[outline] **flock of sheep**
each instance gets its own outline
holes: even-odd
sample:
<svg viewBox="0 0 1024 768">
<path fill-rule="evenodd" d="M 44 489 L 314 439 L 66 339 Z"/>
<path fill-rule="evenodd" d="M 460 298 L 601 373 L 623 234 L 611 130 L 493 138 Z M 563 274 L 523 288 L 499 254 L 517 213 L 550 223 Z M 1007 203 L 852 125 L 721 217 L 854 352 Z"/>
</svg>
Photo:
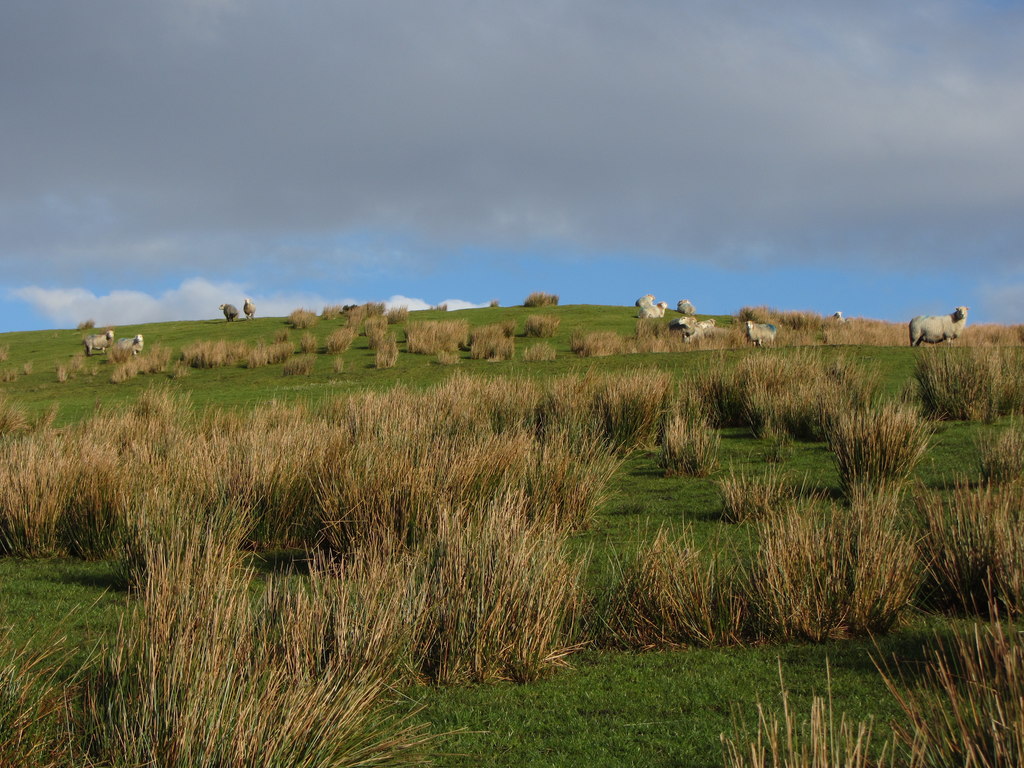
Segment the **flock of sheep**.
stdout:
<svg viewBox="0 0 1024 768">
<path fill-rule="evenodd" d="M 954 340 L 959 337 L 965 327 L 969 308 L 965 306 L 958 306 L 950 315 L 916 316 L 909 322 L 910 346 L 919 346 L 922 342 L 935 343 Z M 686 342 L 730 333 L 727 329 L 717 327 L 713 318 L 698 322 L 695 317 L 695 308 L 691 301 L 685 299 L 678 302 L 677 311 L 683 316 L 672 320 L 668 324 L 669 330 L 681 332 Z M 746 321 L 744 331 L 747 339 L 756 346 L 760 347 L 774 342 L 778 329 L 774 324 Z M 669 306 L 665 301 L 657 302 L 652 294 L 646 294 L 635 301 L 639 318 L 662 318 Z M 836 322 L 847 322 L 841 311 L 837 311 L 830 318 Z"/>
<path fill-rule="evenodd" d="M 926 316 L 916 316 L 909 322 L 910 346 L 919 346 L 922 342 L 935 343 L 953 340 L 959 337 L 966 323 L 969 307 L 959 305 L 950 315 Z M 685 299 L 677 302 L 677 310 L 682 316 L 667 323 L 669 330 L 682 333 L 686 342 L 730 333 L 727 329 L 717 327 L 713 318 L 701 321 L 695 320 L 696 309 L 691 301 Z M 116 348 L 130 350 L 132 355 L 137 355 L 143 348 L 143 335 L 139 334 L 132 338 L 120 338 L 115 344 L 113 330 L 108 329 L 105 333 L 88 335 L 82 340 L 86 356 L 91 356 L 95 352 L 104 351 L 112 345 Z M 746 338 L 756 346 L 760 347 L 774 342 L 778 329 L 774 324 L 748 321 L 744 324 Z M 669 306 L 665 301 L 657 302 L 652 294 L 646 294 L 635 301 L 639 318 L 663 318 Z M 240 311 L 232 304 L 226 303 L 219 306 L 228 322 L 236 320 Z M 246 319 L 253 319 L 255 315 L 255 306 L 251 298 L 246 297 L 243 304 L 243 311 Z M 841 312 L 836 311 L 830 318 L 837 322 L 846 322 Z"/>
</svg>

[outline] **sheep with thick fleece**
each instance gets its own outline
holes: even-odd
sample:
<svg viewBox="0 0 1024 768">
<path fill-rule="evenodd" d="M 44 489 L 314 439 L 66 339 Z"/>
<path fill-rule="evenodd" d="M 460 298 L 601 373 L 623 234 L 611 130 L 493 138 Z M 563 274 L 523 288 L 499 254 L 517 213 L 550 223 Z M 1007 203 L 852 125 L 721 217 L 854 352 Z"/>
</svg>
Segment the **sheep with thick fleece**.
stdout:
<svg viewBox="0 0 1024 768">
<path fill-rule="evenodd" d="M 766 343 L 773 343 L 777 333 L 777 328 L 775 325 L 766 323 L 755 323 L 752 321 L 746 321 L 746 337 L 756 346 L 761 347 Z"/>
<path fill-rule="evenodd" d="M 245 315 L 246 319 L 253 319 L 255 314 L 255 306 L 251 298 L 246 297 L 244 301 L 243 307 L 243 311 Z"/>
<path fill-rule="evenodd" d="M 917 316 L 912 319 L 909 324 L 910 346 L 919 346 L 921 342 L 934 343 L 945 341 L 952 341 L 960 336 L 966 324 L 969 307 L 957 306 L 950 315 L 928 316 Z"/>
<path fill-rule="evenodd" d="M 116 347 L 118 349 L 130 350 L 133 356 L 138 354 L 143 348 L 143 334 L 138 334 L 131 339 L 127 338 L 122 338 L 117 340 Z"/>
<path fill-rule="evenodd" d="M 693 315 L 697 313 L 694 306 L 689 300 L 680 300 L 677 305 L 677 311 L 683 315 Z"/>
<path fill-rule="evenodd" d="M 223 304 L 218 307 L 224 314 L 226 321 L 230 322 L 235 320 L 238 316 L 239 312 L 235 306 L 231 304 Z"/>
<path fill-rule="evenodd" d="M 653 294 L 646 294 L 636 300 L 635 305 L 636 307 L 641 308 L 645 306 L 653 306 L 655 298 Z"/>
<path fill-rule="evenodd" d="M 837 322 L 845 322 L 846 320 L 843 315 L 842 311 L 836 311 L 831 317 L 831 319 Z"/>
<path fill-rule="evenodd" d="M 105 351 L 113 340 L 114 332 L 112 329 L 108 329 L 104 334 L 90 334 L 83 339 L 83 344 L 86 356 L 91 356 L 93 351 Z"/>
<path fill-rule="evenodd" d="M 638 316 L 642 318 L 663 318 L 668 306 L 667 302 L 658 302 L 658 303 L 641 307 Z"/>
</svg>

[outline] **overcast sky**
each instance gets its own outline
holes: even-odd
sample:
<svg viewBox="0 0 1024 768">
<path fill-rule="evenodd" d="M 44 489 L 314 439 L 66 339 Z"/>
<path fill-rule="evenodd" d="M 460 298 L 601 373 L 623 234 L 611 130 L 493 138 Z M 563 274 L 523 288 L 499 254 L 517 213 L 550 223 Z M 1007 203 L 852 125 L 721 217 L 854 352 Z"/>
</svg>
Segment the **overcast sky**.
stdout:
<svg viewBox="0 0 1024 768">
<path fill-rule="evenodd" d="M 1024 12 L 1019 2 L 902 2 L 596 0 L 2 0 L 0 21 L 0 330 L 69 327 L 90 316 L 100 324 L 214 317 L 219 303 L 253 296 L 262 314 L 284 314 L 296 307 L 383 299 L 418 307 L 445 301 L 519 303 L 534 289 L 558 293 L 563 303 L 629 304 L 646 292 L 672 303 L 689 297 L 701 312 L 729 313 L 751 303 L 899 320 L 969 304 L 973 321 L 1024 322 Z"/>
</svg>

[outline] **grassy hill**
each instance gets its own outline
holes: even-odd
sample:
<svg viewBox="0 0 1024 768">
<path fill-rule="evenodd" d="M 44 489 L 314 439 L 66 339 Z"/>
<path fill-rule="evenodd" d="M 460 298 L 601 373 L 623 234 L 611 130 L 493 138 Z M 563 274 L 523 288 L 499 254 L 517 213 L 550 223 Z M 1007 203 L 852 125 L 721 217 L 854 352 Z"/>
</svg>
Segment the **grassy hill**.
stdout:
<svg viewBox="0 0 1024 768">
<path fill-rule="evenodd" d="M 412 312 L 405 321 L 388 326 L 401 351 L 393 367 L 379 368 L 367 335 L 359 335 L 343 353 L 328 353 L 329 335 L 349 322 L 344 316 L 297 329 L 285 318 L 158 323 L 116 328 L 116 337 L 145 336 L 144 357 L 164 355 L 169 362 L 159 371 L 112 382 L 117 364 L 104 354 L 80 360 L 83 331 L 65 330 L 0 334 L 0 388 L 7 413 L 24 414 L 24 423 L 8 416 L 2 439 L 9 450 L 23 437 L 91 424 L 90 419 L 131 409 L 145 392 L 171 392 L 194 413 L 221 411 L 247 415 L 271 403 L 327 409 L 357 393 L 402 389 L 426 393 L 455 377 L 495 380 L 514 391 L 516 381 L 534 382 L 542 405 L 561 381 L 582 389 L 593 376 L 640 374 L 667 383 L 670 410 L 688 401 L 685 393 L 736 370 L 735 393 L 764 384 L 763 361 L 777 361 L 774 376 L 807 370 L 852 371 L 880 401 L 918 403 L 915 377 L 923 362 L 981 360 L 992 348 L 964 358 L 951 351 L 868 345 L 788 346 L 782 331 L 778 348 L 689 349 L 675 341 L 641 344 L 634 307 L 580 306 Z M 399 709 L 440 737 L 435 746 L 437 765 L 699 766 L 724 764 L 719 734 L 756 726 L 758 703 L 779 712 L 780 671 L 797 710 L 807 713 L 812 695 L 825 693 L 829 678 L 835 710 L 856 719 L 874 717 L 880 738 L 890 736 L 889 722 L 905 718 L 876 669 L 876 660 L 897 656 L 902 664 L 920 661 L 930 640 L 976 620 L 973 612 L 937 606 L 918 596 L 891 630 L 872 636 L 842 628 L 819 642 L 763 635 L 701 648 L 689 643 L 626 646 L 604 641 L 601 627 L 584 629 L 567 664 L 527 683 L 404 685 Z M 717 438 L 717 462 L 707 476 L 668 476 L 658 462 L 662 412 L 645 440 L 618 455 L 619 466 L 595 515 L 567 535 L 567 550 L 586 561 L 584 580 L 590 602 L 609 601 L 631 562 L 662 530 L 736 563 L 755 559 L 763 532 L 756 521 L 733 523 L 723 518 L 722 482 L 736 476 L 759 477 L 780 469 L 799 492 L 796 498 L 832 511 L 846 507 L 844 484 L 829 446 L 821 437 L 796 437 L 749 424 L 751 401 L 712 429 Z M 134 597 L 125 589 L 116 558 L 64 557 L 0 557 L 0 619 L 12 643 L 41 647 L 48 636 L 67 637 L 64 676 L 84 662 L 93 645 L 113 637 Z M 899 507 L 909 526 L 918 525 L 913 497 L 953 495 L 958 474 L 969 487 L 980 479 L 978 440 L 1007 432 L 1006 414 L 1021 406 L 1004 392 L 1005 408 L 995 410 L 992 423 L 935 419 L 928 423 L 928 449 L 911 478 L 918 485 Z M 505 323 L 512 330 L 515 353 L 511 360 L 476 359 L 464 348 L 454 358 L 405 352 L 406 330 L 417 323 L 464 319 L 472 329 Z M 285 375 L 286 362 L 250 367 L 239 350 L 286 342 L 311 361 L 308 374 Z M 248 560 L 262 578 L 304 566 L 306 551 L 256 545 Z M 194 344 L 220 341 L 238 345 L 234 362 L 213 368 L 191 367 L 180 360 Z M 611 331 L 642 352 L 584 357 L 572 352 L 585 334 Z M 527 317 L 557 316 L 558 329 L 550 339 L 525 336 Z M 526 351 L 541 343 L 553 347 L 554 360 L 529 363 Z M 821 335 L 814 328 L 798 332 L 803 345 Z M 1021 357 L 1008 355 L 1004 363 L 1019 374 Z M 735 318 L 718 316 L 718 326 L 732 327 Z M 587 616 L 611 615 L 590 605 Z M 166 424 L 147 434 L 157 442 Z"/>
</svg>

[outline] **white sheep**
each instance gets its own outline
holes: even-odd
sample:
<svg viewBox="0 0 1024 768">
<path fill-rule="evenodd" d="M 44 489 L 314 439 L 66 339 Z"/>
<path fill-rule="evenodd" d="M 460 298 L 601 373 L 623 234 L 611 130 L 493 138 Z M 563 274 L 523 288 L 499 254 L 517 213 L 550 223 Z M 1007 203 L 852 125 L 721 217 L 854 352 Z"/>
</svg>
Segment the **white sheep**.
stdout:
<svg viewBox="0 0 1024 768">
<path fill-rule="evenodd" d="M 912 319 L 909 324 L 910 346 L 919 346 L 921 342 L 934 343 L 945 341 L 952 341 L 960 336 L 966 324 L 969 307 L 957 306 L 950 315 L 928 316 L 917 316 Z"/>
<path fill-rule="evenodd" d="M 846 318 L 844 318 L 842 311 L 836 311 L 831 317 L 832 320 L 838 322 L 846 322 Z"/>
<path fill-rule="evenodd" d="M 647 294 L 636 300 L 635 305 L 636 307 L 641 308 L 645 306 L 653 306 L 655 297 L 651 294 Z"/>
<path fill-rule="evenodd" d="M 112 329 L 108 329 L 104 334 L 92 334 L 85 337 L 83 341 L 86 356 L 91 356 L 93 351 L 105 350 L 113 340 L 114 332 Z"/>
<path fill-rule="evenodd" d="M 133 356 L 138 354 L 143 348 L 143 334 L 138 334 L 131 338 L 122 338 L 117 340 L 116 347 L 118 349 L 130 350 Z"/>
<path fill-rule="evenodd" d="M 237 308 L 231 304 L 223 304 L 218 307 L 224 313 L 225 319 L 229 322 L 233 321 L 237 318 L 239 313 Z"/>
<path fill-rule="evenodd" d="M 243 311 L 247 319 L 253 319 L 255 314 L 255 306 L 251 298 L 246 297 L 244 301 L 243 307 Z"/>
<path fill-rule="evenodd" d="M 763 347 L 765 342 L 773 343 L 777 333 L 777 328 L 775 325 L 766 323 L 756 323 L 748 320 L 746 323 L 746 337 L 756 345 L 754 346 Z"/>
<path fill-rule="evenodd" d="M 668 329 L 671 331 L 678 331 L 687 335 L 693 331 L 694 326 L 697 322 L 695 317 L 691 316 L 684 316 L 671 320 L 668 324 Z"/>
<path fill-rule="evenodd" d="M 677 305 L 677 310 L 680 314 L 687 315 L 692 315 L 697 314 L 694 305 L 689 300 L 680 300 Z"/>
</svg>

